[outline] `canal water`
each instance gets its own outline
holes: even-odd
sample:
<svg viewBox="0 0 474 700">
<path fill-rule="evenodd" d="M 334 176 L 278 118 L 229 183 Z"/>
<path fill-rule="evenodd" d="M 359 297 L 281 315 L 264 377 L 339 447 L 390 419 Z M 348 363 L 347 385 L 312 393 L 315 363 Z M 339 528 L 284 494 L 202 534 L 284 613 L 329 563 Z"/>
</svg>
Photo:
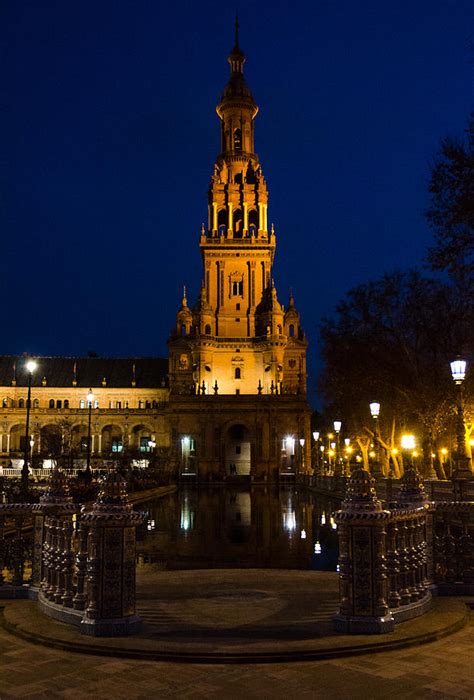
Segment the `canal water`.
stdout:
<svg viewBox="0 0 474 700">
<path fill-rule="evenodd" d="M 339 508 L 339 503 L 294 487 L 276 488 L 262 486 L 251 488 L 180 488 L 177 492 L 140 506 L 146 517 L 137 534 L 137 559 L 139 568 L 173 570 L 208 568 L 275 568 L 332 571 L 336 571 L 338 552 L 337 532 L 332 513 Z"/>
</svg>

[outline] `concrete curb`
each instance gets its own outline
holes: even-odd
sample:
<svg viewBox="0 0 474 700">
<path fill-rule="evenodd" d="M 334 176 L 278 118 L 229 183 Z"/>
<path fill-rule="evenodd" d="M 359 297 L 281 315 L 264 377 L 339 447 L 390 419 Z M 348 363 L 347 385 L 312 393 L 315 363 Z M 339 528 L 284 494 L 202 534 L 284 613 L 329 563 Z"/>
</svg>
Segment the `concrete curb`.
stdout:
<svg viewBox="0 0 474 700">
<path fill-rule="evenodd" d="M 131 647 L 123 648 L 110 645 L 97 646 L 79 639 L 73 642 L 45 636 L 28 630 L 7 620 L 5 616 L 5 606 L 0 607 L 0 624 L 7 632 L 28 642 L 69 652 L 110 657 L 183 663 L 212 664 L 239 664 L 284 663 L 322 660 L 390 651 L 403 648 L 408 648 L 435 641 L 455 633 L 463 628 L 469 620 L 470 612 L 464 604 L 459 602 L 459 616 L 455 621 L 428 632 L 401 639 L 390 639 L 361 644 L 351 644 L 343 646 L 329 646 L 325 648 L 305 649 L 268 652 L 235 652 L 223 650 L 210 652 L 192 651 L 177 652 L 160 649 L 135 649 Z M 129 638 L 132 643 L 134 638 Z"/>
</svg>

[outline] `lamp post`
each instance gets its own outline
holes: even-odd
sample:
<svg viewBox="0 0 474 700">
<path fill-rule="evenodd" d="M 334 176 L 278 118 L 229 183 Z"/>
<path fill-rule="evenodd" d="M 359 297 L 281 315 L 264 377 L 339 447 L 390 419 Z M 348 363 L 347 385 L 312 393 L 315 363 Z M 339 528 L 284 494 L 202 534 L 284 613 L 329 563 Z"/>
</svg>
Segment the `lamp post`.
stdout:
<svg viewBox="0 0 474 700">
<path fill-rule="evenodd" d="M 21 489 L 23 496 L 26 496 L 28 492 L 28 481 L 29 471 L 28 469 L 30 453 L 30 443 L 29 426 L 31 403 L 31 386 L 33 373 L 37 367 L 37 363 L 31 359 L 26 362 L 26 367 L 28 374 L 28 388 L 26 406 L 26 421 L 25 434 L 24 459 L 21 476 Z"/>
<path fill-rule="evenodd" d="M 92 407 L 94 399 L 94 395 L 91 388 L 87 395 L 88 411 L 88 430 L 87 445 L 86 468 L 86 479 L 89 480 L 91 479 L 91 467 L 90 463 L 91 459 L 91 421 Z"/>
<path fill-rule="evenodd" d="M 350 474 L 350 457 L 353 451 L 353 449 L 350 444 L 350 438 L 346 438 L 344 439 L 345 449 L 345 454 L 346 460 L 344 468 L 344 475 L 349 476 Z"/>
<path fill-rule="evenodd" d="M 301 449 L 301 469 L 304 475 L 305 471 L 305 453 L 304 449 L 305 443 L 305 438 L 301 438 L 300 437 L 299 442 Z"/>
<path fill-rule="evenodd" d="M 318 448 L 320 435 L 319 431 L 313 431 L 312 435 L 314 443 L 312 452 L 314 461 L 313 472 L 315 471 L 317 475 L 320 473 L 319 462 L 319 452 Z"/>
<path fill-rule="evenodd" d="M 409 466 L 413 466 L 413 461 L 414 451 L 416 447 L 416 441 L 414 436 L 410 434 L 402 435 L 401 442 L 401 446 L 404 453 L 404 459 L 408 453 L 410 455 L 408 462 Z M 405 458 L 404 460 L 404 468 L 405 466 Z"/>
<path fill-rule="evenodd" d="M 378 420 L 380 412 L 380 403 L 375 401 L 369 404 L 370 410 L 374 423 L 374 448 L 375 456 L 373 462 L 373 476 L 376 478 L 383 476 L 383 472 L 380 463 L 380 429 Z"/>
<path fill-rule="evenodd" d="M 451 371 L 453 380 L 457 388 L 457 408 L 456 431 L 457 452 L 455 460 L 456 468 L 453 477 L 459 479 L 467 479 L 472 478 L 472 473 L 471 462 L 467 448 L 465 436 L 464 413 L 463 390 L 463 384 L 466 374 L 467 362 L 461 359 L 457 359 L 450 363 Z"/>
<path fill-rule="evenodd" d="M 341 466 L 341 459 L 340 438 L 340 434 L 342 423 L 340 420 L 335 420 L 333 423 L 334 430 L 336 434 L 336 447 L 335 464 L 334 475 L 340 475 L 342 471 Z"/>
</svg>

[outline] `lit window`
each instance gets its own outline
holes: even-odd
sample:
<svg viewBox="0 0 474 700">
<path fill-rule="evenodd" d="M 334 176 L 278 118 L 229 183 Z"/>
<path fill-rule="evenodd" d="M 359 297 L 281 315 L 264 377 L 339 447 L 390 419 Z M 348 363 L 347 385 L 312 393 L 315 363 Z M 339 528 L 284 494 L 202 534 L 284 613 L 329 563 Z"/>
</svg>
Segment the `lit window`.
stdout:
<svg viewBox="0 0 474 700">
<path fill-rule="evenodd" d="M 151 437 L 149 436 L 145 436 L 140 438 L 140 444 L 139 448 L 140 452 L 150 452 L 151 450 L 149 443 L 151 441 Z"/>
<path fill-rule="evenodd" d="M 123 448 L 123 444 L 121 440 L 117 439 L 113 439 L 112 442 L 112 452 L 116 453 L 121 452 L 122 452 Z"/>
<path fill-rule="evenodd" d="M 80 400 L 79 405 L 80 409 L 84 409 L 85 407 L 85 402 L 84 400 Z"/>
</svg>

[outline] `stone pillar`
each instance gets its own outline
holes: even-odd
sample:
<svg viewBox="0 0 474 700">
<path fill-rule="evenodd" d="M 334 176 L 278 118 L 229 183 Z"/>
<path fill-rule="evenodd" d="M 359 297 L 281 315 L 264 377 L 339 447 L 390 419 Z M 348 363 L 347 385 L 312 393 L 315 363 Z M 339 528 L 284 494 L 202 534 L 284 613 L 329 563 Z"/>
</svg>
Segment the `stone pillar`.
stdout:
<svg viewBox="0 0 474 700">
<path fill-rule="evenodd" d="M 382 504 L 377 498 L 374 487 L 374 481 L 369 472 L 363 469 L 356 469 L 350 478 L 345 499 L 340 510 L 336 512 L 335 518 L 338 528 L 340 551 L 339 563 L 340 569 L 340 607 L 338 615 L 333 619 L 336 631 L 348 633 L 380 633 L 394 631 L 394 621 L 388 607 L 388 582 L 386 560 L 386 525 L 390 518 L 390 512 L 382 509 Z"/>
<path fill-rule="evenodd" d="M 88 545 L 86 577 L 87 581 L 87 605 L 81 627 L 81 633 L 96 636 L 119 636 L 134 633 L 141 622 L 135 613 L 135 539 L 136 527 L 143 521 L 143 515 L 133 512 L 132 505 L 128 503 L 125 482 L 120 474 L 110 471 L 103 481 L 101 490 L 92 510 L 82 516 L 81 525 L 88 529 Z"/>
<path fill-rule="evenodd" d="M 41 588 L 46 597 L 56 578 L 60 577 L 61 581 L 72 579 L 72 569 L 73 563 L 65 553 L 70 550 L 71 543 L 66 541 L 66 533 L 72 534 L 72 520 L 76 508 L 67 492 L 65 474 L 57 467 L 52 470 L 47 487 L 40 499 L 40 503 L 33 505 L 32 510 L 34 526 L 34 535 L 32 573 L 32 588 Z M 69 570 L 65 570 L 67 559 Z M 61 541 L 61 547 L 56 546 Z M 65 593 L 64 586 L 61 594 Z"/>
<path fill-rule="evenodd" d="M 397 507 L 404 511 L 403 519 L 399 526 L 403 536 L 403 547 L 401 553 L 401 573 L 404 573 L 404 588 L 401 592 L 403 603 L 413 602 L 427 595 L 431 579 L 428 572 L 432 568 L 429 560 L 430 554 L 428 543 L 428 502 L 424 487 L 423 481 L 417 469 L 412 465 L 405 471 L 401 481 L 401 486 L 397 501 Z"/>
</svg>

